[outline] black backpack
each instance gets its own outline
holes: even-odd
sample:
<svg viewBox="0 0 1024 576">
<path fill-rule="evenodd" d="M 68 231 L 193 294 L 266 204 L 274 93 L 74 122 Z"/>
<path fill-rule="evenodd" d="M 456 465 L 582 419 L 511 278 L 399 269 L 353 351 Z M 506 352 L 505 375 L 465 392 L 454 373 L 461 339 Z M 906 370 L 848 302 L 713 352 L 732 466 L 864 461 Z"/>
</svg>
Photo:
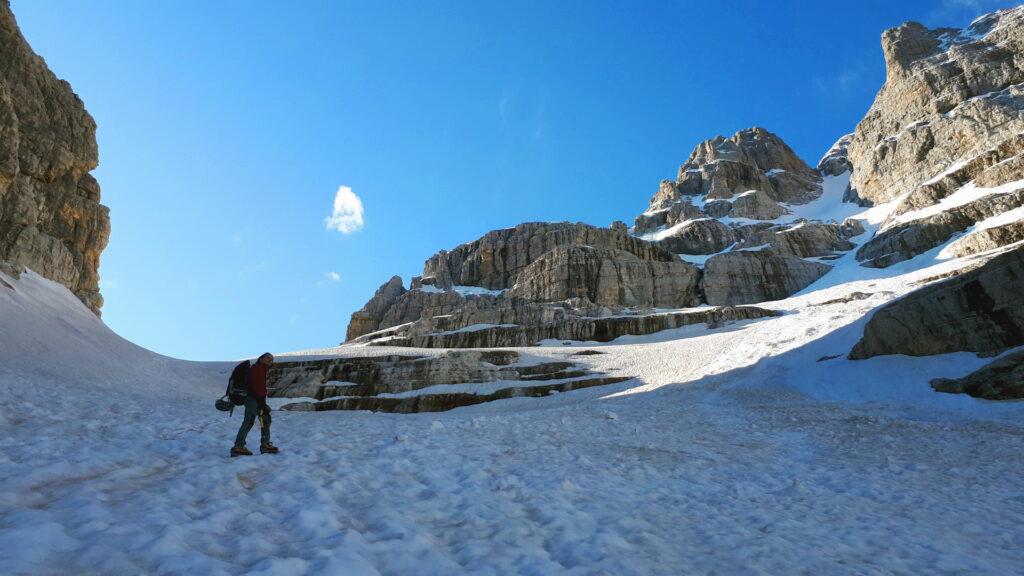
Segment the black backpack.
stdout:
<svg viewBox="0 0 1024 576">
<path fill-rule="evenodd" d="M 217 401 L 216 405 L 218 409 L 225 411 L 229 411 L 233 414 L 233 407 L 244 405 L 249 393 L 249 374 L 251 366 L 250 362 L 247 360 L 238 364 L 232 371 L 224 397 Z"/>
</svg>

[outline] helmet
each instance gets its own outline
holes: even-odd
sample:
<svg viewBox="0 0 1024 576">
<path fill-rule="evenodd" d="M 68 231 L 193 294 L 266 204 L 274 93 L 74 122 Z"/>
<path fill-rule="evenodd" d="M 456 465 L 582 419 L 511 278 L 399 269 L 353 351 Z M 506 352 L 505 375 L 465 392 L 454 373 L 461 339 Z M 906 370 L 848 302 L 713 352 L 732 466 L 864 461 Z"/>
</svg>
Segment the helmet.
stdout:
<svg viewBox="0 0 1024 576">
<path fill-rule="evenodd" d="M 225 397 L 221 397 L 215 401 L 215 407 L 220 411 L 229 411 L 233 408 L 233 404 Z"/>
</svg>

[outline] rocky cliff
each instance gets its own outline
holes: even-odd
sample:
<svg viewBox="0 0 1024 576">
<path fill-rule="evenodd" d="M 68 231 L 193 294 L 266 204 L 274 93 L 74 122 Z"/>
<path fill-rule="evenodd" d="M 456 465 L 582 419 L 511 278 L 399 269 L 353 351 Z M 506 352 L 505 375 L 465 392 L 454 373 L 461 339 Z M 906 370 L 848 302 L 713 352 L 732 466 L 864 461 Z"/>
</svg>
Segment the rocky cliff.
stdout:
<svg viewBox="0 0 1024 576">
<path fill-rule="evenodd" d="M 110 226 L 107 207 L 100 205 L 100 186 L 89 173 L 99 164 L 95 134 L 96 124 L 68 83 L 57 78 L 34 52 L 21 34 L 7 0 L 0 0 L 0 259 L 20 263 L 40 274 L 66 286 L 98 315 L 103 302 L 99 287 L 99 258 L 108 241 Z"/>
<path fill-rule="evenodd" d="M 638 217 L 632 230 L 619 221 L 604 229 L 580 223 L 529 223 L 489 233 L 474 241 L 437 254 L 426 260 L 422 276 L 414 278 L 408 290 L 397 276 L 382 285 L 363 309 L 353 314 L 346 340 L 379 344 L 431 347 L 531 346 L 543 340 L 610 340 L 625 334 L 645 334 L 696 322 L 711 324 L 771 316 L 769 311 L 734 306 L 784 298 L 810 285 L 832 268 L 820 261 L 855 248 L 848 239 L 864 231 L 859 225 L 801 219 L 801 207 L 818 200 L 823 192 L 823 175 L 807 166 L 779 137 L 762 128 L 750 128 L 727 138 L 719 137 L 700 143 L 680 169 L 676 181 L 663 181 L 647 212 Z M 664 313 L 707 304 L 726 307 L 709 314 Z M 841 171 L 837 178 L 844 182 L 849 175 Z"/>
<path fill-rule="evenodd" d="M 579 223 L 530 223 L 488 233 L 480 239 L 431 256 L 407 290 L 398 276 L 383 285 L 349 325 L 348 340 L 362 343 L 430 347 L 480 347 L 533 345 L 544 340 L 609 340 L 624 334 L 642 334 L 693 323 L 715 324 L 770 317 L 773 312 L 747 305 L 786 298 L 811 286 L 841 258 L 869 268 L 884 268 L 943 248 L 942 257 L 972 259 L 977 270 L 939 284 L 926 286 L 875 313 L 851 359 L 883 354 L 931 354 L 959 350 L 994 352 L 1019 343 L 1019 244 L 1024 238 L 1024 6 L 983 16 L 964 29 L 929 29 L 912 22 L 887 31 L 881 36 L 888 77 L 857 130 L 838 139 L 812 169 L 778 136 L 759 126 L 699 142 L 671 180 L 664 180 L 631 228 L 619 221 L 604 229 Z M 695 306 L 709 306 L 705 312 L 687 310 Z M 872 217 L 863 207 L 879 206 Z"/>
</svg>

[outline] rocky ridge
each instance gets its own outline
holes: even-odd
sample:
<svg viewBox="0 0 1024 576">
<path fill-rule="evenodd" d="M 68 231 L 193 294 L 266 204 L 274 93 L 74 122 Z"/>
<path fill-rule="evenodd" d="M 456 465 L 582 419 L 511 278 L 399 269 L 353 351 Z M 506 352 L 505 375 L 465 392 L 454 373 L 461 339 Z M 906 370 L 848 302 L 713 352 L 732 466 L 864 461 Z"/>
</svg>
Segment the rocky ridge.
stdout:
<svg viewBox="0 0 1024 576">
<path fill-rule="evenodd" d="M 855 247 L 848 239 L 864 232 L 858 224 L 806 220 L 791 213 L 792 208 L 820 198 L 824 177 L 801 161 L 779 137 L 761 128 L 751 128 L 728 138 L 719 137 L 700 143 L 680 169 L 677 181 L 663 181 L 647 212 L 637 218 L 632 230 L 619 221 L 604 229 L 580 223 L 529 223 L 490 232 L 477 240 L 437 254 L 426 261 L 422 276 L 414 278 L 408 290 L 396 276 L 383 285 L 349 324 L 347 342 L 424 347 L 529 346 L 545 340 L 610 340 L 625 334 L 641 335 L 694 322 L 695 317 L 710 325 L 771 315 L 760 309 L 731 307 L 786 297 L 808 286 L 830 270 L 829 264 L 804 259 L 829 259 Z M 712 314 L 664 313 L 703 305 L 725 306 Z M 702 266 L 686 257 L 711 255 Z M 828 178 L 848 179 L 846 173 Z"/>
<path fill-rule="evenodd" d="M 64 285 L 98 315 L 103 302 L 99 287 L 99 258 L 108 241 L 110 230 L 108 209 L 100 203 L 100 187 L 90 173 L 99 164 L 95 134 L 96 124 L 68 83 L 55 77 L 40 56 L 34 53 L 20 32 L 7 0 L 0 3 L 0 259 L 22 264 L 43 276 Z"/>
<path fill-rule="evenodd" d="M 1024 6 L 983 16 L 964 29 L 929 29 L 912 22 L 885 32 L 882 39 L 888 78 L 864 119 L 830 148 L 814 169 L 808 166 L 776 135 L 758 126 L 698 143 L 673 180 L 664 180 L 631 228 L 619 221 L 604 229 L 579 223 L 533 223 L 491 232 L 478 240 L 432 256 L 407 290 L 397 276 L 383 286 L 349 326 L 349 342 L 431 348 L 480 348 L 535 345 L 547 341 L 609 341 L 626 334 L 644 334 L 697 323 L 712 326 L 771 317 L 775 312 L 748 305 L 787 298 L 828 274 L 837 258 L 878 269 L 917 258 L 964 258 L 967 265 L 946 278 L 933 278 L 906 296 L 874 311 L 849 359 L 862 359 L 884 354 L 932 355 L 964 350 L 991 355 L 1024 343 L 1020 288 L 1024 283 L 1024 116 Z M 973 383 L 943 384 L 947 390 L 982 390 Z M 843 203 L 880 209 L 842 209 Z M 1017 374 L 1019 369 L 999 367 L 1000 373 Z"/>
</svg>

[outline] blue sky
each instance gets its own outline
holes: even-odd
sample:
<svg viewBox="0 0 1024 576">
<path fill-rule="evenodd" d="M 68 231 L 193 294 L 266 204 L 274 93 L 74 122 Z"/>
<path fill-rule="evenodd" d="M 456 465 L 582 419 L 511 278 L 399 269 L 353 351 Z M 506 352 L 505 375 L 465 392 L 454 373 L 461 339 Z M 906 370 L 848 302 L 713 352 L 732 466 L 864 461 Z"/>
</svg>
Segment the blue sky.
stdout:
<svg viewBox="0 0 1024 576">
<path fill-rule="evenodd" d="M 191 359 L 220 359 L 338 344 L 350 317 L 390 275 L 415 276 L 432 253 L 524 221 L 572 220 L 602 225 L 643 212 L 660 179 L 672 177 L 698 141 L 758 124 L 780 135 L 812 165 L 837 137 L 855 128 L 885 76 L 879 41 L 882 30 L 912 19 L 933 26 L 962 26 L 981 13 L 1016 3 L 979 0 L 824 2 L 273 2 L 13 0 L 12 5 L 26 38 L 57 74 L 71 83 L 97 121 L 103 203 L 111 208 L 112 236 L 101 265 L 105 322 L 128 339 L 164 354 Z M 362 203 L 362 221 L 349 212 L 327 223 L 342 185 Z"/>
</svg>

